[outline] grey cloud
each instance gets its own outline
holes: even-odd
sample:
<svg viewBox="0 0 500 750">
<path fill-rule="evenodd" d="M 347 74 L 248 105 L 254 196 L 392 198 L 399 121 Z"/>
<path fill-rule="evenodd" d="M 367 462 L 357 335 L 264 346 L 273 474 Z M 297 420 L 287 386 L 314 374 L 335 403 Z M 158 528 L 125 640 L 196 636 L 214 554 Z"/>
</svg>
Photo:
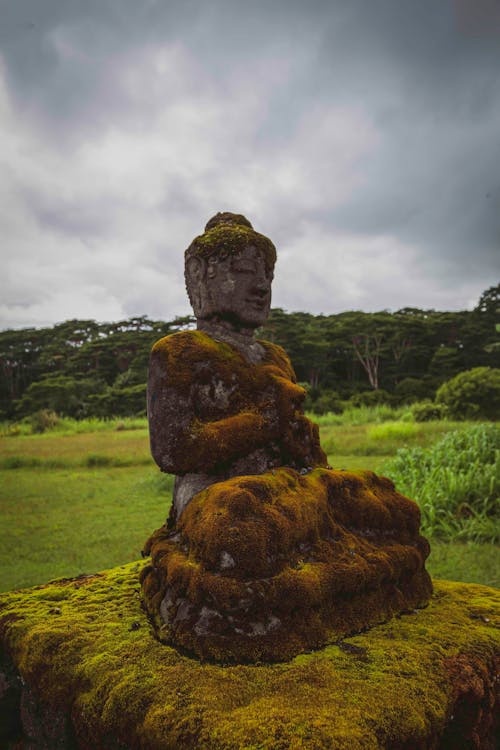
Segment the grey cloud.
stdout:
<svg viewBox="0 0 500 750">
<path fill-rule="evenodd" d="M 106 235 L 111 229 L 108 215 L 101 203 L 82 203 L 76 200 L 54 195 L 47 193 L 37 193 L 27 187 L 23 192 L 25 203 L 35 219 L 42 227 L 52 229 L 65 235 L 82 237 L 89 239 Z"/>
<path fill-rule="evenodd" d="M 373 237 L 394 238 L 400 253 L 417 253 L 416 265 L 426 275 L 433 306 L 441 291 L 449 306 L 455 286 L 457 307 L 465 304 L 474 286 L 493 284 L 500 270 L 500 147 L 500 38 L 482 27 L 469 33 L 464 17 L 485 0 L 420 0 L 352 0 L 348 3 L 328 0 L 231 1 L 171 0 L 167 2 L 124 0 L 19 0 L 1 3 L 0 51 L 13 113 L 42 149 L 67 161 L 68 179 L 85 180 L 85 189 L 67 192 L 40 178 L 11 173 L 9 186 L 38 227 L 48 256 L 58 257 L 54 236 L 90 243 L 89 262 L 95 252 L 120 260 L 121 245 L 127 245 L 127 262 L 136 263 L 133 247 L 142 241 L 141 222 L 145 228 L 141 261 L 164 275 L 172 262 L 176 270 L 168 285 L 170 302 L 157 298 L 161 291 L 148 276 L 151 293 L 123 294 L 119 301 L 125 313 L 176 314 L 182 298 L 182 251 L 210 215 L 221 209 L 247 213 L 257 229 L 269 234 L 286 254 L 297 238 L 311 249 L 311 263 L 300 283 L 313 288 L 325 311 L 338 279 L 324 275 L 324 289 L 316 290 L 323 274 L 313 267 L 315 237 L 311 226 L 334 253 L 345 237 L 357 237 L 358 263 L 363 264 L 363 242 L 369 247 Z M 135 204 L 130 184 L 92 191 L 92 175 L 103 178 L 93 154 L 89 169 L 81 153 L 108 133 L 126 134 L 127 140 L 117 158 L 134 161 L 134 144 L 161 138 L 162 128 L 174 147 L 150 166 L 156 186 L 148 203 L 148 179 L 141 173 Z M 190 138 L 181 132 L 185 119 L 170 128 L 171 118 L 184 107 L 194 111 L 198 122 Z M 293 309 L 306 305 L 304 294 L 280 288 L 275 302 Z M 378 302 L 338 288 L 336 300 L 373 308 Z M 377 292 L 380 308 L 391 304 L 391 290 L 379 282 Z M 339 124 L 344 113 L 355 113 L 351 140 Z M 189 157 L 205 151 L 211 156 L 199 165 Z M 100 279 L 113 289 L 112 267 Z M 332 131 L 322 127 L 334 109 Z M 424 276 L 415 293 L 427 293 Z M 74 243 L 72 257 L 83 251 Z"/>
</svg>

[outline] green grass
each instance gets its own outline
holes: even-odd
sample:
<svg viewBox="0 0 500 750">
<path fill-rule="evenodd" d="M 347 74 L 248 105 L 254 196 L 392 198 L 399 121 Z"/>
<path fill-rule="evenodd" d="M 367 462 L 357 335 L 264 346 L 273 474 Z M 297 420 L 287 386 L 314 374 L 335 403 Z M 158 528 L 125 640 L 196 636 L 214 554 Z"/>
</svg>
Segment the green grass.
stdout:
<svg viewBox="0 0 500 750">
<path fill-rule="evenodd" d="M 0 468 L 27 468 L 31 467 L 50 468 L 71 468 L 82 466 L 103 465 L 127 466 L 136 465 L 153 465 L 150 453 L 147 426 L 129 431 L 109 431 L 105 430 L 94 433 L 59 433 L 49 432 L 38 435 L 24 435 L 13 437 L 0 437 Z"/>
<path fill-rule="evenodd" d="M 328 413 L 323 415 L 309 414 L 310 418 L 320 425 L 335 425 L 339 426 L 362 425 L 398 420 L 412 421 L 413 419 L 410 408 L 407 406 L 396 407 L 384 404 L 373 406 L 366 406 L 354 407 L 350 406 L 339 414 Z"/>
<path fill-rule="evenodd" d="M 78 420 L 66 417 L 58 417 L 55 425 L 42 434 L 45 436 L 56 434 L 61 435 L 69 435 L 89 433 L 136 430 L 147 430 L 147 421 L 146 417 L 126 417 L 105 419 L 101 419 L 94 417 Z M 29 435 L 33 435 L 33 428 L 30 418 L 26 418 L 19 422 L 4 422 L 0 423 L 0 437 L 16 437 Z"/>
<path fill-rule="evenodd" d="M 173 478 L 161 474 L 151 461 L 146 421 L 136 420 L 86 420 L 81 424 L 65 419 L 66 425 L 39 435 L 22 434 L 0 436 L 0 590 L 35 585 L 55 577 L 94 572 L 136 559 L 148 535 L 162 524 L 168 512 Z M 385 474 L 383 464 L 400 446 L 429 447 L 458 425 L 447 422 L 410 423 L 392 413 L 392 418 L 366 424 L 341 424 L 335 414 L 319 418 L 322 443 L 334 469 L 369 469 Z M 500 552 L 493 544 L 433 541 L 428 570 L 437 577 L 476 582 L 499 586 Z M 468 423 L 459 423 L 459 430 L 467 429 Z M 377 411 L 371 408 L 370 416 L 375 419 Z"/>
<path fill-rule="evenodd" d="M 493 587 L 500 588 L 500 546 L 488 543 L 460 542 L 444 542 L 440 540 L 431 538 L 431 553 L 426 566 L 432 577 L 442 579 L 485 584 Z"/>
<path fill-rule="evenodd" d="M 451 431 L 467 429 L 471 423 L 464 422 L 458 423 L 443 421 L 437 421 L 418 423 L 399 421 L 389 421 L 378 424 L 358 424 L 344 425 L 335 423 L 335 415 L 326 415 L 332 418 L 327 419 L 323 417 L 319 423 L 321 443 L 328 455 L 391 456 L 401 447 L 427 447 L 431 445 L 440 437 Z"/>
<path fill-rule="evenodd" d="M 61 576 L 75 576 L 82 572 L 89 573 L 138 559 L 144 543 L 151 532 L 163 524 L 168 511 L 173 483 L 172 477 L 160 474 L 156 469 L 135 466 L 126 468 L 66 469 L 40 472 L 32 469 L 1 472 L 0 525 L 0 590 L 31 586 Z"/>
</svg>

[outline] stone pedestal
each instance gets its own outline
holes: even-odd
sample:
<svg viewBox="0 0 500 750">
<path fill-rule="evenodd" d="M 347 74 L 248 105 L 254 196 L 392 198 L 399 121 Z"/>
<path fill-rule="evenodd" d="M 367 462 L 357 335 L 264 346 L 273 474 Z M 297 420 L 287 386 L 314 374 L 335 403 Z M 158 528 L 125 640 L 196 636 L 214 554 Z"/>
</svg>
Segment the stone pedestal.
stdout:
<svg viewBox="0 0 500 750">
<path fill-rule="evenodd" d="M 440 748 L 494 750 L 496 678 L 500 649 L 500 597 L 497 591 L 483 586 L 436 581 L 429 606 L 396 617 L 365 632 L 280 663 L 224 666 L 200 661 L 159 642 L 144 610 L 137 577 L 144 563 L 136 563 L 92 576 L 57 581 L 36 588 L 5 594 L 0 597 L 0 638 L 3 668 L 0 683 L 2 702 L 0 746 L 14 749 L 161 750 L 168 748 L 211 750 L 310 748 L 317 750 L 419 750 Z"/>
</svg>

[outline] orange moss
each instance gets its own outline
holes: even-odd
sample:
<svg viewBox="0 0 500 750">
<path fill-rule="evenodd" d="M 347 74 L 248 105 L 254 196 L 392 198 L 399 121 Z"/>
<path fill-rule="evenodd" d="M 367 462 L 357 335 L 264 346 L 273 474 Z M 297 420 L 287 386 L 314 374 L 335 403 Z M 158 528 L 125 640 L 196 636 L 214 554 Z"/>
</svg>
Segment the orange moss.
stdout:
<svg viewBox="0 0 500 750">
<path fill-rule="evenodd" d="M 396 492 L 391 481 L 367 472 L 363 477 L 319 468 L 304 476 L 288 468 L 253 477 L 238 477 L 213 485 L 195 496 L 182 515 L 174 532 L 164 527 L 151 536 L 145 551 L 151 553 L 152 565 L 143 572 L 143 592 L 148 609 L 155 617 L 163 600 L 163 616 L 168 618 L 169 628 L 162 624 L 161 636 L 205 658 L 239 661 L 265 659 L 281 660 L 385 620 L 394 613 L 426 604 L 432 589 L 424 564 L 430 548 L 419 532 L 419 510 L 414 502 Z"/>
</svg>

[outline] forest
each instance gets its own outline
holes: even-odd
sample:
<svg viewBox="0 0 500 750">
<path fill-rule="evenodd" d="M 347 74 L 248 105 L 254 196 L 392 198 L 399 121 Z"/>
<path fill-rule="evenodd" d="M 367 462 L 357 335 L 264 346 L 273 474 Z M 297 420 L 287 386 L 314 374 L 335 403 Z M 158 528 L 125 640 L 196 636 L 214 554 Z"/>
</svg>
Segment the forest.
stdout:
<svg viewBox="0 0 500 750">
<path fill-rule="evenodd" d="M 282 345 L 291 357 L 298 379 L 308 391 L 306 407 L 315 412 L 340 411 L 345 402 L 355 405 L 386 403 L 395 405 L 431 399 L 442 384 L 461 372 L 480 367 L 498 367 L 500 363 L 499 329 L 500 289 L 498 284 L 487 289 L 472 310 L 452 312 L 406 308 L 394 312 L 384 311 L 371 313 L 352 311 L 329 315 L 317 315 L 273 309 L 267 322 L 258 332 L 258 336 Z M 144 414 L 148 355 L 153 342 L 165 335 L 195 327 L 194 318 L 187 316 L 167 322 L 140 316 L 113 323 L 99 323 L 93 320 L 70 320 L 50 327 L 0 331 L 0 420 L 21 419 L 44 408 L 65 416 L 80 418 L 89 417 L 138 416 Z"/>
</svg>

